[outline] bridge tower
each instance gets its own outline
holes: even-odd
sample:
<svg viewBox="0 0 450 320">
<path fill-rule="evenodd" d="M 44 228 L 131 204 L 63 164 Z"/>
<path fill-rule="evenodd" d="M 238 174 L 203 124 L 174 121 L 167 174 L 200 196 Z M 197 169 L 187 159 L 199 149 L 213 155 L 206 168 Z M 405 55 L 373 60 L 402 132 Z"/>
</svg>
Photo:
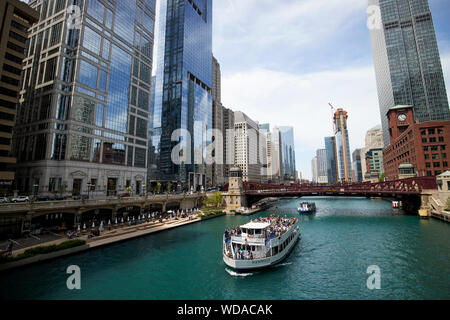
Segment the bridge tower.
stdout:
<svg viewBox="0 0 450 320">
<path fill-rule="evenodd" d="M 225 199 L 226 205 L 226 210 L 228 214 L 235 214 L 237 210 L 247 207 L 247 203 L 243 185 L 242 170 L 238 167 L 234 167 L 229 170 L 229 183 L 228 192 L 223 194 Z"/>
</svg>

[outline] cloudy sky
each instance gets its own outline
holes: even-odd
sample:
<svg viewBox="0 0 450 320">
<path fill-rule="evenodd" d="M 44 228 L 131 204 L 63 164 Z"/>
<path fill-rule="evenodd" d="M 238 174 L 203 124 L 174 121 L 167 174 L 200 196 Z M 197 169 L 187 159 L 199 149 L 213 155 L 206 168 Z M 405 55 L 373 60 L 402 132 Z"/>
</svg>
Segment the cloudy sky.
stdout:
<svg viewBox="0 0 450 320">
<path fill-rule="evenodd" d="M 366 0 L 214 0 L 213 51 L 221 66 L 222 76 L 222 102 L 226 107 L 244 112 L 254 120 L 273 125 L 292 125 L 295 132 L 297 168 L 307 178 L 311 178 L 311 161 L 317 148 L 324 148 L 323 137 L 333 135 L 330 103 L 349 111 L 348 121 L 351 151 L 364 145 L 364 137 L 367 130 L 380 123 L 380 118 L 369 30 L 367 26 Z M 448 93 L 450 85 L 450 0 L 429 0 L 435 26 Z"/>
</svg>

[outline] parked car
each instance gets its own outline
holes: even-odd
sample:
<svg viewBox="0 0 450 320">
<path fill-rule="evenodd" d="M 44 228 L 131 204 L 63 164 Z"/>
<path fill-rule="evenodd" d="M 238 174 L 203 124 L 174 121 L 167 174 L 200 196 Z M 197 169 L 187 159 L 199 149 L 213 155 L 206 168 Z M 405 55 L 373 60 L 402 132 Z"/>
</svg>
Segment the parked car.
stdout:
<svg viewBox="0 0 450 320">
<path fill-rule="evenodd" d="M 60 195 L 55 195 L 55 200 L 59 201 L 64 200 L 68 199 L 67 198 L 66 196 Z"/>
<path fill-rule="evenodd" d="M 29 197 L 27 196 L 19 196 L 14 198 L 10 201 L 14 203 L 19 202 L 27 202 L 29 201 Z"/>
<path fill-rule="evenodd" d="M 51 198 L 47 195 L 39 195 L 36 197 L 36 201 L 49 201 L 50 199 Z"/>
<path fill-rule="evenodd" d="M 4 197 L 0 197 L 0 203 L 8 203 L 8 201 L 9 203 L 8 198 Z"/>
</svg>

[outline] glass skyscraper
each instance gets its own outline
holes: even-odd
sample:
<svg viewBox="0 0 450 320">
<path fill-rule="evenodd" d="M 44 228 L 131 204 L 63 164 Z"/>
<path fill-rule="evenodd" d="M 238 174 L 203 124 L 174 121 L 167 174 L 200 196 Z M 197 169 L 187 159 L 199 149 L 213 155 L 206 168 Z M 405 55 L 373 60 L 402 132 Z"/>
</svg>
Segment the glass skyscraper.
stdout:
<svg viewBox="0 0 450 320">
<path fill-rule="evenodd" d="M 328 183 L 333 184 L 337 183 L 338 182 L 337 169 L 337 156 L 335 138 L 334 136 L 330 137 L 325 137 L 325 148 L 326 152 L 327 170 Z"/>
<path fill-rule="evenodd" d="M 427 0 L 368 0 L 368 6 L 379 6 L 381 13 L 381 28 L 377 29 L 376 25 L 371 27 L 371 34 L 382 125 L 384 145 L 389 146 L 389 132 L 386 114 L 391 107 L 398 105 L 413 105 L 416 118 L 421 122 L 432 120 L 450 120 L 450 113 L 436 37 L 431 14 Z"/>
<path fill-rule="evenodd" d="M 296 176 L 295 151 L 294 135 L 294 131 L 293 127 L 287 126 L 280 126 L 279 129 L 281 136 L 282 152 L 281 150 L 282 160 L 282 174 L 284 180 L 295 180 Z"/>
<path fill-rule="evenodd" d="M 31 27 L 26 56 L 23 63 L 24 75 L 15 133 L 15 151 L 18 157 L 17 180 L 18 189 L 24 192 L 43 193 L 59 192 L 86 193 L 102 195 L 115 195 L 132 186 L 134 194 L 142 193 L 147 174 L 147 162 L 148 125 L 149 121 L 155 9 L 155 0 L 133 0 L 121 1 L 99 0 L 34 0 L 29 4 L 40 13 L 40 21 Z M 81 15 L 77 23 L 76 12 L 66 12 L 70 5 L 79 7 Z"/>
<path fill-rule="evenodd" d="M 206 178 L 206 166 L 202 154 L 207 145 L 211 143 L 211 136 L 206 133 L 208 129 L 212 129 L 212 0 L 160 0 L 159 5 L 159 22 L 157 28 L 157 37 L 156 41 L 157 53 L 155 72 L 154 100 L 150 126 L 150 149 L 153 154 L 148 155 L 151 160 L 149 172 L 149 181 L 162 181 L 174 183 L 181 187 L 198 189 L 210 183 Z M 190 141 L 185 137 L 172 140 L 172 133 L 178 129 L 184 129 L 190 132 Z M 176 146 L 180 147 L 179 155 L 183 161 L 178 164 L 172 161 L 172 152 Z"/>
</svg>

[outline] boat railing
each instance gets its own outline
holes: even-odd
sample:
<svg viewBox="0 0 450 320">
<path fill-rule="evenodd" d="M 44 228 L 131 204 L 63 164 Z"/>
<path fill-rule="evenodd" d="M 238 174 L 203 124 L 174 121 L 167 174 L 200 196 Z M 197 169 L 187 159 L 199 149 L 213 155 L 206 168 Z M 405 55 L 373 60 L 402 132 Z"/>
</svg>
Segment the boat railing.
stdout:
<svg viewBox="0 0 450 320">
<path fill-rule="evenodd" d="M 259 237 L 258 238 L 254 237 L 236 236 L 231 236 L 231 240 L 234 242 L 244 243 L 246 240 L 248 243 L 263 244 L 264 244 L 266 240 L 265 238 Z"/>
</svg>

